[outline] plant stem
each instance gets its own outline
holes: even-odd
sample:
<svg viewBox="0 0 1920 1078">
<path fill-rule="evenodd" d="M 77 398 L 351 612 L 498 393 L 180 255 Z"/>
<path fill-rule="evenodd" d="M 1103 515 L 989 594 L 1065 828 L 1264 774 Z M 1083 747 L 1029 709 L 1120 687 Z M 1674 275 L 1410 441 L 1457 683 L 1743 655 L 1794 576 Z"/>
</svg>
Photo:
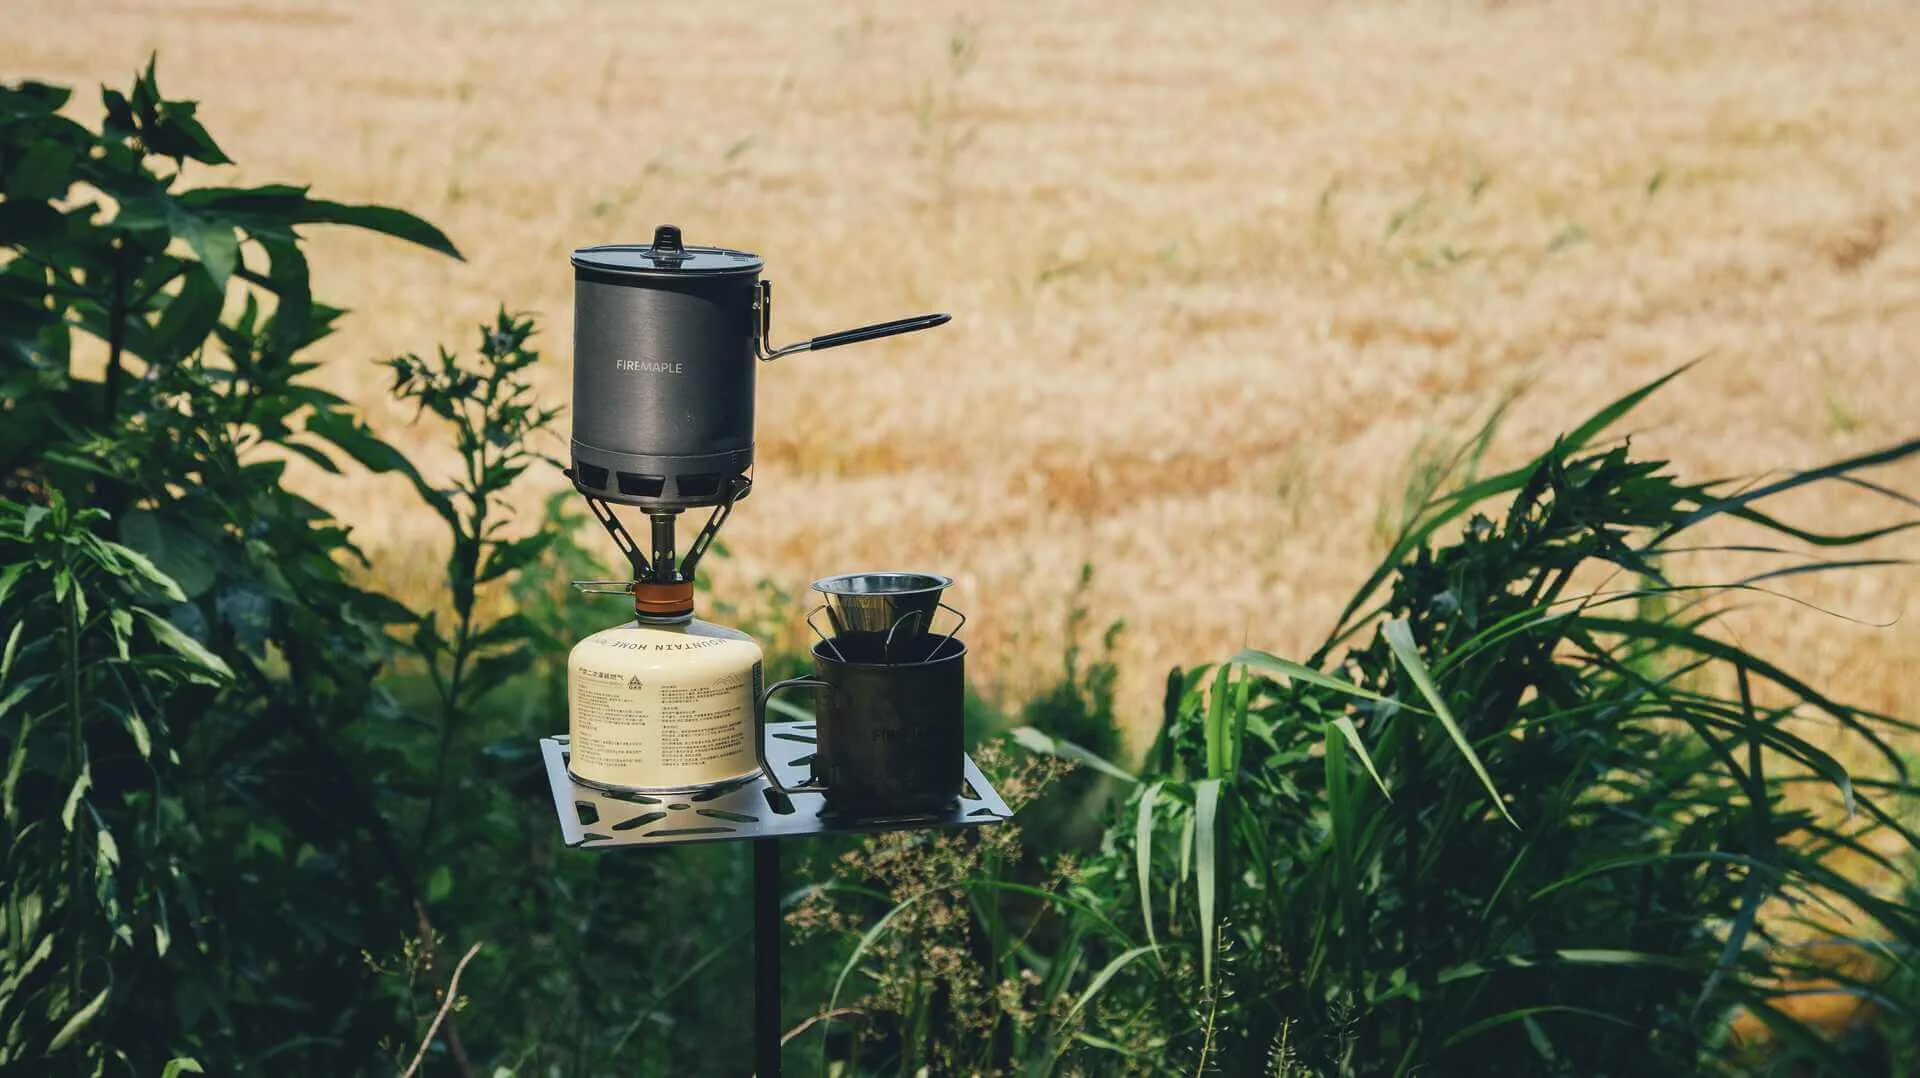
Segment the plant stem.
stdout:
<svg viewBox="0 0 1920 1078">
<path fill-rule="evenodd" d="M 469 948 L 452 973 L 443 1001 L 414 1058 L 401 1078 L 412 1078 L 417 1072 L 428 1048 L 434 1039 L 441 1024 L 446 1018 L 456 999 L 459 978 L 468 963 L 481 949 L 481 943 L 476 942 Z"/>
<path fill-rule="evenodd" d="M 71 782 L 77 785 L 85 764 L 81 702 L 80 621 L 78 602 L 79 581 L 72 573 L 71 546 L 63 549 L 62 570 L 68 574 L 70 591 L 65 603 L 63 679 L 69 723 L 68 742 L 68 770 Z M 84 936 L 82 930 L 82 889 L 85 881 L 80 846 L 78 815 L 67 835 L 69 877 L 68 900 L 68 936 L 72 941 L 73 953 L 69 970 L 69 1007 L 80 1006 L 84 960 Z M 76 1047 L 76 1062 L 81 1058 Z"/>
<path fill-rule="evenodd" d="M 128 276 L 126 240 L 124 236 L 118 236 L 113 240 L 114 264 L 111 299 L 109 306 L 109 357 L 104 377 L 103 426 L 111 426 L 116 418 L 119 389 L 122 376 L 126 321 L 128 317 Z"/>
</svg>

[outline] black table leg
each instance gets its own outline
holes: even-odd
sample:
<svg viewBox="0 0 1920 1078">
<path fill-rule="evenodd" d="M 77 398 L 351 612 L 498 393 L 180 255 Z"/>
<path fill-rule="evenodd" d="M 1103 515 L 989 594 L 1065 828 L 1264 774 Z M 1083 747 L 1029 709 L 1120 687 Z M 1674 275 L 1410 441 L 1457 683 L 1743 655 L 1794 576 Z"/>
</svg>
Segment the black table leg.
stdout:
<svg viewBox="0 0 1920 1078">
<path fill-rule="evenodd" d="M 779 852 L 776 839 L 753 840 L 754 926 L 755 1078 L 780 1078 L 780 1046 L 782 1031 L 780 997 L 780 962 L 781 928 Z"/>
</svg>

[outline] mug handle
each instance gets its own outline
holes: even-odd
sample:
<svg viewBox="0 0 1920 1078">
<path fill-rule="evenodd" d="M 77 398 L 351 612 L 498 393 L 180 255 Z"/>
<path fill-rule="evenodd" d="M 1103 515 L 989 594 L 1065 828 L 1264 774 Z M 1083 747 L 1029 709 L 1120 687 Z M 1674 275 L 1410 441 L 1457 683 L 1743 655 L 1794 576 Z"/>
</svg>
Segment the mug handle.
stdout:
<svg viewBox="0 0 1920 1078">
<path fill-rule="evenodd" d="M 825 689 L 831 687 L 827 681 L 811 677 L 799 677 L 779 681 L 765 689 L 756 704 L 755 710 L 756 728 L 756 751 L 759 764 L 771 787 L 784 795 L 791 797 L 798 793 L 821 793 L 826 791 L 826 786 L 810 786 L 802 791 L 791 789 L 782 784 L 766 753 L 766 715 L 767 705 L 775 693 L 784 689 L 806 687 Z"/>
</svg>

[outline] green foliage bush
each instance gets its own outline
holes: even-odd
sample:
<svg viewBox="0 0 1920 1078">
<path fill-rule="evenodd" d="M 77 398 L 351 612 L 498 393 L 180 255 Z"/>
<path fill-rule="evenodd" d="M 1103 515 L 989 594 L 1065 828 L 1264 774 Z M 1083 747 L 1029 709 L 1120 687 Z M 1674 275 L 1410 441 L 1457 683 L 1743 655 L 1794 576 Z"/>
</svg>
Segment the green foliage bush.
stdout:
<svg viewBox="0 0 1920 1078">
<path fill-rule="evenodd" d="M 1881 564 L 1870 558 L 1799 558 L 1717 586 L 1670 581 L 1662 566 L 1699 527 L 1725 518 L 1765 534 L 1722 551 L 1780 555 L 1796 547 L 1843 548 L 1909 525 L 1844 536 L 1800 530 L 1761 511 L 1766 501 L 1813 482 L 1841 481 L 1920 451 L 1914 442 L 1749 488 L 1685 484 L 1599 436 L 1665 379 L 1607 408 L 1525 468 L 1457 485 L 1425 501 L 1314 657 L 1300 664 L 1252 651 L 1171 685 L 1168 721 L 1086 882 L 1108 917 L 1162 949 L 1192 956 L 1200 978 L 1140 962 L 1106 992 L 1136 1008 L 1097 1012 L 1136 1061 L 1173 1055 L 1188 1072 L 1344 1074 L 1693 1075 L 1724 1062 L 1723 1025 L 1736 1005 L 1753 1010 L 1828 1067 L 1845 1065 L 1776 1010 L 1773 984 L 1809 973 L 1775 935 L 1843 903 L 1862 911 L 1878 945 L 1906 955 L 1920 936 L 1920 911 L 1841 876 L 1822 859 L 1889 827 L 1912 839 L 1889 792 L 1904 788 L 1906 769 L 1886 739 L 1911 733 L 1912 723 L 1842 704 L 1767 660 L 1709 634 L 1725 596 L 1763 594 L 1770 580 Z M 1805 718 L 1847 729 L 1882 758 L 1879 775 L 1857 776 L 1803 735 Z M 1820 787 L 1851 808 L 1841 820 L 1810 808 Z M 1431 539 L 1451 525 L 1460 537 L 1436 549 Z"/>
<path fill-rule="evenodd" d="M 165 99 L 150 67 L 127 93 L 106 91 L 106 120 L 94 131 L 62 115 L 68 91 L 34 83 L 0 88 L 0 567 L 0 623 L 9 642 L 0 671 L 0 750 L 8 761 L 0 953 L 0 1073 L 159 1073 L 171 1059 L 193 1059 L 212 1073 L 346 1074 L 400 1070 L 425 1030 L 456 957 L 474 941 L 486 945 L 460 984 L 465 1001 L 436 1038 L 427 1070 L 586 1074 L 664 1067 L 673 1057 L 706 1051 L 721 1068 L 745 1055 L 667 1017 L 670 1001 L 724 1014 L 687 969 L 725 970 L 744 916 L 738 867 L 706 850 L 656 860 L 560 857 L 532 739 L 555 728 L 553 701 L 514 682 L 576 630 L 576 615 L 552 604 L 485 619 L 476 592 L 492 586 L 546 594 L 576 549 L 554 549 L 553 533 L 511 521 L 507 490 L 536 459 L 522 447 L 555 417 L 530 400 L 531 323 L 505 314 L 482 329 L 477 355 L 388 360 L 396 394 L 446 429 L 463 465 L 446 483 L 424 476 L 308 377 L 317 365 L 302 356 L 343 314 L 311 296 L 300 229 L 325 223 L 374 230 L 454 256 L 443 234 L 400 210 L 326 202 L 292 186 L 183 188 L 181 163 L 226 164 L 191 103 Z M 354 582 L 362 559 L 345 525 L 280 481 L 294 455 L 332 472 L 351 465 L 402 475 L 447 526 L 447 602 L 420 613 Z M 686 908 L 651 918 L 633 897 L 659 892 Z M 100 377 L 81 376 L 87 338 L 106 359 Z"/>
</svg>

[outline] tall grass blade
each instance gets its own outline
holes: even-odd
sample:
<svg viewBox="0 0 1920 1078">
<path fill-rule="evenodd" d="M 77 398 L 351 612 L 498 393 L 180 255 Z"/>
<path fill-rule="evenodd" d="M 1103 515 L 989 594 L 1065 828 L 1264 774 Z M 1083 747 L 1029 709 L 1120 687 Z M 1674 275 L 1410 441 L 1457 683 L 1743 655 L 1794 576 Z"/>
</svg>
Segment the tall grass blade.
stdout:
<svg viewBox="0 0 1920 1078">
<path fill-rule="evenodd" d="M 877 920 L 864 932 L 836 978 L 825 1013 L 831 1014 L 838 1009 L 838 1001 L 846 980 L 857 966 L 859 961 L 889 927 L 893 920 L 927 892 L 919 892 L 896 904 Z M 823 1034 L 821 1042 L 820 1064 L 823 1074 L 826 1069 L 828 1040 Z"/>
<path fill-rule="evenodd" d="M 1204 984 L 1211 985 L 1216 931 L 1216 862 L 1217 817 L 1222 784 L 1218 779 L 1206 779 L 1195 785 L 1196 883 Z"/>
<path fill-rule="evenodd" d="M 1231 708 L 1230 757 L 1228 763 L 1228 778 L 1238 779 L 1244 747 L 1253 678 L 1249 672 L 1242 672 L 1235 684 Z"/>
<path fill-rule="evenodd" d="M 1154 807 L 1163 783 L 1155 782 L 1144 791 L 1138 805 L 1135 833 L 1135 857 L 1140 901 L 1148 946 L 1157 946 L 1151 892 L 1152 841 L 1154 826 Z"/>
<path fill-rule="evenodd" d="M 1412 637 L 1410 627 L 1404 619 L 1395 619 L 1383 624 L 1382 632 L 1391 650 L 1443 726 L 1461 754 L 1487 791 L 1494 806 L 1511 826 L 1519 827 L 1504 804 L 1504 800 L 1481 761 L 1448 709 L 1419 654 Z"/>
<path fill-rule="evenodd" d="M 1291 680 L 1295 680 L 1345 694 L 1377 702 L 1386 702 L 1387 698 L 1355 684 L 1329 675 L 1305 665 L 1260 651 L 1249 649 L 1236 653 L 1230 661 L 1276 674 Z"/>
<path fill-rule="evenodd" d="M 1209 697 L 1208 710 L 1203 730 L 1206 754 L 1208 779 L 1221 779 L 1226 777 L 1229 758 L 1228 702 L 1232 665 L 1223 663 L 1216 673 Z"/>
<path fill-rule="evenodd" d="M 1390 789 L 1375 767 L 1374 762 L 1360 738 L 1359 733 L 1349 717 L 1338 716 L 1331 720 L 1331 724 L 1343 737 L 1348 747 L 1352 750 L 1383 795 L 1391 802 L 1392 798 Z"/>
<path fill-rule="evenodd" d="M 1443 1046 L 1451 1047 L 1480 1034 L 1510 1022 L 1526 1020 L 1544 1014 L 1561 1013 L 1574 1014 L 1633 1029 L 1632 1022 L 1619 1016 L 1588 1008 L 1569 1005 L 1550 1004 L 1515 1009 L 1489 1016 L 1462 1028 L 1451 1035 L 1443 1042 Z"/>
<path fill-rule="evenodd" d="M 1354 847 L 1354 818 L 1347 777 L 1345 742 L 1332 736 L 1330 732 L 1325 737 L 1323 760 L 1328 804 L 1328 818 L 1333 850 L 1336 887 L 1333 898 L 1338 921 L 1344 929 L 1338 946 L 1349 968 L 1349 976 L 1356 974 L 1362 927 L 1358 916 L 1361 900 L 1358 891 Z"/>
<path fill-rule="evenodd" d="M 1899 461 L 1920 452 L 1920 439 L 1913 439 L 1893 446 L 1837 461 L 1815 469 L 1797 472 L 1787 478 L 1750 489 L 1729 497 L 1709 501 L 1698 509 L 1665 528 L 1645 546 L 1652 548 L 1684 529 L 1717 515 L 1728 514 L 1752 519 L 1758 516 L 1746 508 L 1756 501 L 1822 480 L 1841 477 L 1852 472 Z M 1754 521 L 1820 545 L 1844 545 L 1865 540 L 1853 537 L 1818 537 L 1802 534 L 1766 517 Z M 1875 537 L 1914 526 L 1915 521 L 1889 529 L 1880 529 L 1862 536 Z"/>
<path fill-rule="evenodd" d="M 1098 972 L 1067 1013 L 1064 1022 L 1069 1023 L 1123 968 L 1143 955 L 1158 951 L 1158 945 L 1136 947 L 1120 954 Z"/>
<path fill-rule="evenodd" d="M 1136 783 L 1140 780 L 1134 775 L 1087 749 L 1071 741 L 1053 737 L 1031 726 L 1022 726 L 1009 731 L 1015 741 L 1030 751 L 1044 755 L 1051 755 L 1084 763 L 1105 775 L 1130 783 Z"/>
</svg>

